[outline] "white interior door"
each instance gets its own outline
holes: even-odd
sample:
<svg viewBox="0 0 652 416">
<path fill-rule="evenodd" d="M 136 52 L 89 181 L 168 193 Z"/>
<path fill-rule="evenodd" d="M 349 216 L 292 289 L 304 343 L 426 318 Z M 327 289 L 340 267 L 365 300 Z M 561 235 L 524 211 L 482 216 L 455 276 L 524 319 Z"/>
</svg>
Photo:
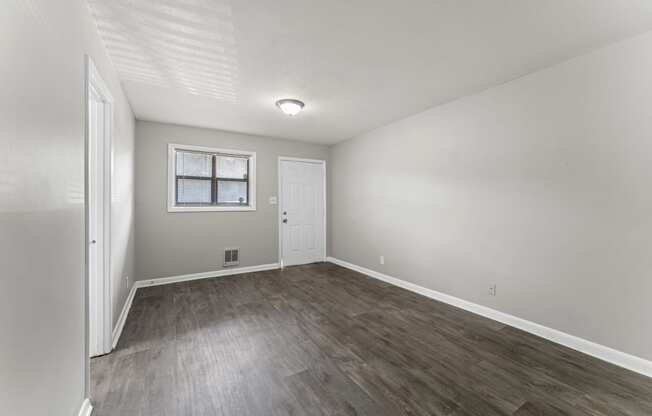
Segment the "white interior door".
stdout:
<svg viewBox="0 0 652 416">
<path fill-rule="evenodd" d="M 96 89 L 91 86 L 89 90 L 89 162 L 88 185 L 89 199 L 88 214 L 89 218 L 88 227 L 89 245 L 88 249 L 89 283 L 89 352 L 91 357 L 103 354 L 108 351 L 104 350 L 103 319 L 103 306 L 105 273 L 104 254 L 104 197 L 105 193 L 104 174 L 104 150 L 106 126 L 106 104 Z"/>
<path fill-rule="evenodd" d="M 280 195 L 281 259 L 284 266 L 303 264 L 321 261 L 325 260 L 325 162 L 310 162 L 295 160 L 286 160 L 280 159 Z"/>
</svg>

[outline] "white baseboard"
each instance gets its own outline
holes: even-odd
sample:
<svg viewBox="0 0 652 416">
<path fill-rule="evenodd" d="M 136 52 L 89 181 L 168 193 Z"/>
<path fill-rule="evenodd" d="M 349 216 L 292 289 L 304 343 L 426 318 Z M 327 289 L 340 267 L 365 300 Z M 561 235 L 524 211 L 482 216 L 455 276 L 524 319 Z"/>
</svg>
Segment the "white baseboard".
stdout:
<svg viewBox="0 0 652 416">
<path fill-rule="evenodd" d="M 90 416 L 92 412 L 92 408 L 93 409 L 91 404 L 90 399 L 86 398 L 82 403 L 80 409 L 78 413 L 78 416 Z"/>
<path fill-rule="evenodd" d="M 161 285 L 187 281 L 209 278 L 226 276 L 247 273 L 277 269 L 280 268 L 279 263 L 273 263 L 262 265 L 231 268 L 215 271 L 190 274 L 166 277 L 142 280 L 134 282 L 136 287 L 144 287 Z"/>
<path fill-rule="evenodd" d="M 125 323 L 133 301 L 138 285 L 137 287 L 137 280 L 132 286 L 127 298 L 124 303 L 123 308 L 117 321 L 112 333 L 112 346 L 113 350 L 116 347 L 123 330 Z"/>
<path fill-rule="evenodd" d="M 641 374 L 652 377 L 652 362 L 569 334 L 511 315 L 490 308 L 430 289 L 332 257 L 328 257 L 327 261 L 425 296 L 517 328 L 562 345 Z"/>
</svg>

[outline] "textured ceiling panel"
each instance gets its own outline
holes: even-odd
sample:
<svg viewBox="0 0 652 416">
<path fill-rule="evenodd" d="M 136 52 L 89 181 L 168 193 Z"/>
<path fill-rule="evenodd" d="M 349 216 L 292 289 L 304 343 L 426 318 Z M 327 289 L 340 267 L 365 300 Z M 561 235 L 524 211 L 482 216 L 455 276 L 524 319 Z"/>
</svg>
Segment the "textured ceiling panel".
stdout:
<svg viewBox="0 0 652 416">
<path fill-rule="evenodd" d="M 191 0 L 180 1 L 164 0 L 113 0 L 109 1 L 88 1 L 99 30 L 116 69 L 123 81 L 133 81 L 164 88 L 175 88 L 190 94 L 210 97 L 222 101 L 233 102 L 237 100 L 238 69 L 237 50 L 230 5 L 226 2 Z"/>
<path fill-rule="evenodd" d="M 652 30 L 652 1 L 644 0 L 326 0 L 89 0 L 91 9 L 135 114 L 139 119 L 182 124 L 324 143 L 335 143 L 412 114 L 513 79 L 620 40 Z M 305 110 L 293 118 L 282 114 L 273 104 L 280 98 L 296 98 L 306 102 Z"/>
</svg>

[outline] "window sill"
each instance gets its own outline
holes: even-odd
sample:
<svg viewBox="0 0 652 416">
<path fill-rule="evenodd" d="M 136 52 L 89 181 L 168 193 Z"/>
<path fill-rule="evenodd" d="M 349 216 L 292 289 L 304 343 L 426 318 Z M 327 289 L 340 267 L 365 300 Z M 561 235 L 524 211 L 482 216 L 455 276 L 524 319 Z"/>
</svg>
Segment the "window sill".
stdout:
<svg viewBox="0 0 652 416">
<path fill-rule="evenodd" d="M 206 206 L 200 207 L 168 206 L 168 212 L 226 212 L 249 211 L 256 211 L 256 206 Z"/>
</svg>

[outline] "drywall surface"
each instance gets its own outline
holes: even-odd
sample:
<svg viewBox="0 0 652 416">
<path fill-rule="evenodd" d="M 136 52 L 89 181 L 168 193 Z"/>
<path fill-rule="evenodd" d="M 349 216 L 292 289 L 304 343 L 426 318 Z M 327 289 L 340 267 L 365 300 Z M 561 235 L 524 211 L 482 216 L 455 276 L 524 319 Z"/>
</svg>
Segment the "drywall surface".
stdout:
<svg viewBox="0 0 652 416">
<path fill-rule="evenodd" d="M 0 293 L 0 415 L 69 416 L 77 413 L 87 393 L 87 370 L 84 259 L 84 168 L 85 54 L 91 55 L 115 98 L 115 168 L 113 214 L 114 281 L 119 273 L 133 273 L 133 115 L 98 37 L 85 1 L 56 2 L 41 0 L 5 2 L 0 10 L 0 90 L 0 259 L 1 268 Z M 115 282 L 117 310 L 127 288 Z"/>
<path fill-rule="evenodd" d="M 652 275 L 652 33 L 613 45 L 475 95 L 440 106 L 336 145 L 331 151 L 330 188 L 330 255 L 416 284 L 480 304 L 647 359 L 652 359 Z M 490 296 L 489 287 L 496 284 L 497 296 Z M 378 261 L 384 255 L 385 265 Z"/>
<path fill-rule="evenodd" d="M 269 204 L 269 197 L 278 195 L 278 156 L 286 156 L 327 160 L 328 150 L 326 146 L 287 140 L 151 122 L 136 121 L 136 221 L 137 225 L 136 244 L 136 271 L 138 280 L 221 270 L 223 266 L 223 250 L 227 247 L 240 247 L 240 267 L 274 263 L 278 262 L 278 205 Z M 167 212 L 167 178 L 168 143 L 186 144 L 228 149 L 256 151 L 257 211 L 231 212 Z"/>
</svg>

